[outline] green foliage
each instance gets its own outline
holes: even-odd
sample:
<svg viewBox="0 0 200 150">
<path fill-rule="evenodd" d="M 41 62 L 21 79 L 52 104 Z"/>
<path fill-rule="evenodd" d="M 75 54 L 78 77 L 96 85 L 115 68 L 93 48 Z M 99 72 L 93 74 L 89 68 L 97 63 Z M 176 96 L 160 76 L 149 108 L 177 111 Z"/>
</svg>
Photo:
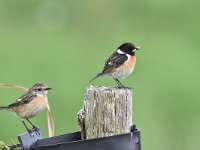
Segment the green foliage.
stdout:
<svg viewBox="0 0 200 150">
<path fill-rule="evenodd" d="M 9 150 L 9 147 L 7 146 L 6 145 L 3 141 L 0 141 L 0 150 Z"/>
<path fill-rule="evenodd" d="M 10 148 L 2 141 L 0 141 L 0 150 L 9 150 Z M 21 150 L 21 147 L 17 147 L 15 148 L 13 149 L 15 150 Z"/>
</svg>

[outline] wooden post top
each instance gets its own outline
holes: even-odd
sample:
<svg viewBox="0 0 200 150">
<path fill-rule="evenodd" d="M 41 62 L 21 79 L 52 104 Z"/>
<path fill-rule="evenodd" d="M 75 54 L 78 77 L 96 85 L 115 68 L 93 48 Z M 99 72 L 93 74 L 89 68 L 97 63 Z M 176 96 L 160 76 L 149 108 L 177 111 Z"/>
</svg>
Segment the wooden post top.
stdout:
<svg viewBox="0 0 200 150">
<path fill-rule="evenodd" d="M 79 123 L 81 126 L 82 133 L 82 138 L 85 139 L 89 139 L 102 137 L 115 135 L 119 134 L 128 133 L 130 132 L 130 128 L 132 124 L 132 90 L 128 88 L 124 88 L 102 87 L 90 85 L 86 90 L 83 109 L 78 113 Z"/>
</svg>

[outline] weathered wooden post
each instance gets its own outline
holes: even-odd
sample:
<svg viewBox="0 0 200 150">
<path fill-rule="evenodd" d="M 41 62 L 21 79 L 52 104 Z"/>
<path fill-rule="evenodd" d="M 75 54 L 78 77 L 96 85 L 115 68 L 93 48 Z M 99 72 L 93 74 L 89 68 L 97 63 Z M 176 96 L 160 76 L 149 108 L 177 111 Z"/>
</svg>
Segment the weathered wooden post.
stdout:
<svg viewBox="0 0 200 150">
<path fill-rule="evenodd" d="M 121 88 L 123 89 L 108 87 L 103 87 L 91 86 L 87 88 L 84 101 L 83 109 L 80 110 L 78 114 L 78 118 L 81 129 L 82 139 L 90 139 L 109 136 L 120 134 L 128 133 L 130 132 L 130 128 L 133 123 L 132 122 L 132 90 L 127 88 Z"/>
</svg>

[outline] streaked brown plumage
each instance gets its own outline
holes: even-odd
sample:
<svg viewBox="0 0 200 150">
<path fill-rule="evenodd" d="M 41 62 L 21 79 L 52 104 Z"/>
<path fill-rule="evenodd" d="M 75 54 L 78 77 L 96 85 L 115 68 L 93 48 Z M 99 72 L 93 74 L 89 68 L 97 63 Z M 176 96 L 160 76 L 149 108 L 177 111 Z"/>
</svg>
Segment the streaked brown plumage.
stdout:
<svg viewBox="0 0 200 150">
<path fill-rule="evenodd" d="M 37 128 L 28 120 L 38 115 L 47 108 L 48 102 L 47 96 L 48 90 L 52 89 L 50 88 L 46 85 L 42 83 L 37 83 L 33 85 L 26 94 L 22 95 L 18 100 L 11 104 L 7 106 L 0 106 L 0 110 L 3 109 L 8 110 L 16 114 L 22 121 L 28 131 L 30 131 L 26 125 L 24 121 L 25 120 L 26 120 L 34 127 L 32 128 Z"/>
</svg>

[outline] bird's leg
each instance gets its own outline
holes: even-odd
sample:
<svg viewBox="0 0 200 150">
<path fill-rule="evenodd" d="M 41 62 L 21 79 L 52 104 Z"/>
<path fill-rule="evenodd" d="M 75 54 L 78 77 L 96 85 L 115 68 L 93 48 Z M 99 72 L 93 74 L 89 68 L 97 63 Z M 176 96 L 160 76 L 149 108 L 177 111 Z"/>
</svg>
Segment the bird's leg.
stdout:
<svg viewBox="0 0 200 150">
<path fill-rule="evenodd" d="M 132 90 L 132 87 L 127 87 L 122 84 L 119 80 L 114 78 L 114 79 L 117 83 L 118 84 L 118 88 L 126 88 Z"/>
<path fill-rule="evenodd" d="M 120 89 L 121 88 L 125 88 L 125 87 L 118 79 L 114 79 L 118 85 Z"/>
<path fill-rule="evenodd" d="M 29 119 L 25 119 L 32 125 L 33 129 L 38 129 L 38 127 L 36 127 Z"/>
<path fill-rule="evenodd" d="M 30 134 L 31 132 L 31 131 L 27 126 L 23 120 L 22 122 L 24 125 L 26 129 Z"/>
<path fill-rule="evenodd" d="M 34 125 L 29 119 L 25 119 L 32 125 L 33 128 L 31 129 L 34 130 L 36 133 L 41 134 L 39 132 L 39 128 Z"/>
<path fill-rule="evenodd" d="M 121 88 L 121 86 L 119 82 L 118 83 L 117 79 L 113 78 L 116 82 L 118 86 L 117 87 L 117 88 Z"/>
<path fill-rule="evenodd" d="M 121 88 L 126 88 L 118 79 L 117 80 L 121 86 Z"/>
</svg>

